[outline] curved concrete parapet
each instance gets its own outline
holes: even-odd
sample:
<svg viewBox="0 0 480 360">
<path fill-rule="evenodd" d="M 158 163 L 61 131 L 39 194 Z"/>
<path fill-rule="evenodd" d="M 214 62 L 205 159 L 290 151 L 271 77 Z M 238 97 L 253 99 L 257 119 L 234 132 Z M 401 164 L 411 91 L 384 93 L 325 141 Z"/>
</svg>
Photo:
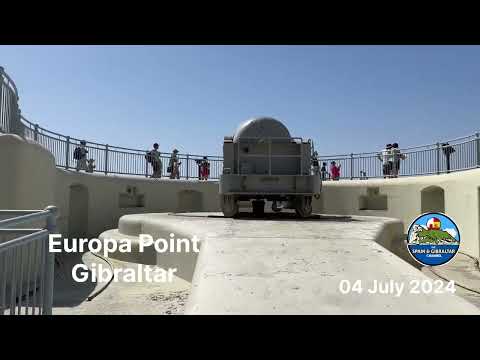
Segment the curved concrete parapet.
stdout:
<svg viewBox="0 0 480 360">
<path fill-rule="evenodd" d="M 480 254 L 480 169 L 470 170 L 432 176 L 404 177 L 393 179 L 381 179 L 330 181 L 323 182 L 322 191 L 320 199 L 314 199 L 312 205 L 315 212 L 334 214 L 370 215 L 400 219 L 404 225 L 404 232 L 406 233 L 411 222 L 422 213 L 431 211 L 442 212 L 453 218 L 460 230 L 462 235 L 460 250 L 478 259 Z"/>
<path fill-rule="evenodd" d="M 23 138 L 17 135 L 0 133 L 0 163 L 2 167 L 1 171 L 4 176 L 0 176 L 0 209 L 42 209 L 55 203 L 55 192 L 54 185 L 56 180 L 55 175 L 56 170 L 54 157 L 50 152 L 40 145 L 32 141 Z"/>
<path fill-rule="evenodd" d="M 186 238 L 198 237 L 201 241 L 201 250 L 198 259 L 177 254 L 157 254 L 157 264 L 161 266 L 188 266 L 184 274 L 193 271 L 192 292 L 186 307 L 186 314 L 480 314 L 477 308 L 463 299 L 450 293 L 436 294 L 410 294 L 410 282 L 415 281 L 430 281 L 428 277 L 387 249 L 396 252 L 403 247 L 403 227 L 400 221 L 388 218 L 353 216 L 327 216 L 317 215 L 310 219 L 298 220 L 286 214 L 282 216 L 267 215 L 266 219 L 241 218 L 228 220 L 218 213 L 190 213 L 186 214 L 147 214 L 123 216 L 120 221 L 120 227 L 134 237 L 135 232 L 164 237 L 171 232 Z M 370 294 L 367 290 L 373 287 L 375 281 L 387 284 L 403 284 L 404 290 L 398 297 L 393 287 L 391 294 Z M 341 280 L 353 282 L 360 280 L 364 289 L 363 293 L 342 294 L 339 289 Z M 101 236 L 124 234 L 107 232 Z"/>
<path fill-rule="evenodd" d="M 176 217 L 175 215 L 166 213 L 148 214 L 126 215 L 121 217 L 119 221 L 119 228 L 103 232 L 99 237 L 100 240 L 113 239 L 120 241 L 123 239 L 128 239 L 132 245 L 132 252 L 123 252 L 117 251 L 111 254 L 110 257 L 124 261 L 152 265 L 157 265 L 163 268 L 176 268 L 178 277 L 190 282 L 192 279 L 198 253 L 193 251 L 185 252 L 171 252 L 169 251 L 160 253 L 155 250 L 154 246 L 145 247 L 142 252 L 139 251 L 140 247 L 140 241 L 139 236 L 142 234 L 147 234 L 151 236 L 154 241 L 158 239 L 164 239 L 168 241 L 172 238 L 169 234 L 174 234 L 174 239 L 192 239 L 192 234 L 196 234 L 195 229 L 182 221 L 182 217 Z M 173 225 L 172 227 L 172 219 L 178 220 Z M 193 245 L 190 240 L 190 249 L 193 249 Z M 197 246 L 201 247 L 201 241 L 199 241 Z"/>
</svg>

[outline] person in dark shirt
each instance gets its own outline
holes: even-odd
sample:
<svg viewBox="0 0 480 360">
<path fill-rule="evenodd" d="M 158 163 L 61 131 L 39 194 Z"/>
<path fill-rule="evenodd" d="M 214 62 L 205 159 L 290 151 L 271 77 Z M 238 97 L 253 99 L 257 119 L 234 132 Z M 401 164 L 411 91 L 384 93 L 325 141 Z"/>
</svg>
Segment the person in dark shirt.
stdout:
<svg viewBox="0 0 480 360">
<path fill-rule="evenodd" d="M 87 157 L 88 151 L 86 148 L 86 141 L 82 140 L 79 145 L 79 146 L 75 148 L 73 156 L 76 161 L 76 170 L 77 172 L 81 170 L 87 170 Z"/>
<path fill-rule="evenodd" d="M 321 170 L 320 168 L 321 178 L 322 180 L 326 180 L 327 178 L 328 171 L 327 170 L 327 164 L 328 163 L 324 162 L 322 164 Z"/>
<path fill-rule="evenodd" d="M 156 143 L 154 144 L 153 145 L 153 149 L 148 152 L 146 156 L 147 162 L 151 163 L 153 170 L 152 178 L 161 178 L 162 174 L 162 163 L 160 157 L 160 152 L 158 151 L 159 145 L 160 144 Z"/>
<path fill-rule="evenodd" d="M 447 142 L 442 144 L 442 150 L 446 158 L 446 162 L 447 172 L 448 174 L 450 171 L 450 159 L 451 155 L 455 152 L 455 149 Z"/>
</svg>

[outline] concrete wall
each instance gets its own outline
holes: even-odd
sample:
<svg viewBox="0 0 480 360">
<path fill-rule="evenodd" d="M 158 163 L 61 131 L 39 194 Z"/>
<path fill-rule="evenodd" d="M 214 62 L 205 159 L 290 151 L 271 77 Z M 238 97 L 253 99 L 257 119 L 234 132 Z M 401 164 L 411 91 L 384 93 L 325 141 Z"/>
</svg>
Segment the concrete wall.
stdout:
<svg viewBox="0 0 480 360">
<path fill-rule="evenodd" d="M 69 211 L 62 211 L 75 206 L 75 204 L 70 204 L 70 195 L 72 187 L 84 186 L 88 193 L 87 215 L 88 225 L 85 230 L 88 237 L 95 237 L 105 230 L 117 227 L 118 219 L 123 215 L 141 213 L 186 211 L 190 203 L 195 211 L 218 211 L 218 183 L 178 180 L 164 180 L 141 178 L 107 176 L 94 174 L 78 173 L 62 170 L 57 170 L 57 187 L 55 191 L 55 204 L 61 208 L 62 214 L 61 221 L 64 225 L 73 220 L 68 218 Z M 144 207 L 121 207 L 120 197 L 126 194 L 129 187 L 135 187 L 137 195 L 142 195 Z M 193 207 L 194 200 L 200 200 L 195 202 Z"/>
<path fill-rule="evenodd" d="M 345 214 L 381 216 L 402 219 L 405 233 L 412 221 L 423 212 L 432 211 L 444 212 L 454 220 L 459 228 L 461 235 L 461 251 L 478 258 L 480 254 L 480 198 L 480 169 L 466 171 L 440 175 L 391 179 L 328 181 L 324 183 L 320 199 L 314 200 L 313 205 L 314 211 L 330 214 Z"/>
<path fill-rule="evenodd" d="M 59 230 L 65 236 L 70 236 L 69 230 L 90 237 L 96 237 L 105 230 L 117 228 L 119 218 L 125 214 L 186 211 L 219 211 L 218 194 L 218 183 L 167 179 L 163 180 L 138 177 L 107 176 L 96 174 L 78 173 L 55 168 L 53 155 L 42 147 L 14 135 L 0 135 L 0 162 L 2 171 L 0 175 L 0 209 L 40 209 L 52 204 L 58 206 L 60 211 Z M 313 201 L 314 211 L 330 214 L 370 215 L 402 219 L 405 232 L 409 224 L 424 210 L 442 210 L 456 221 L 461 233 L 461 251 L 478 258 L 480 254 L 480 169 L 449 174 L 395 179 L 348 180 L 324 183 L 321 198 Z M 84 201 L 80 201 L 85 196 L 89 197 Z"/>
<path fill-rule="evenodd" d="M 59 231 L 65 236 L 69 235 L 95 237 L 105 230 L 117 227 L 118 220 L 122 215 L 140 213 L 187 211 L 190 205 L 194 211 L 218 211 L 218 183 L 167 179 L 163 180 L 138 177 L 109 176 L 64 170 L 56 168 L 53 155 L 49 151 L 37 144 L 15 135 L 0 135 L 0 163 L 2 167 L 0 178 L 0 209 L 41 209 L 53 204 L 59 207 L 60 215 L 58 221 Z M 140 203 L 134 201 L 137 196 L 143 198 Z M 145 205 L 140 208 L 132 205 Z M 134 187 L 136 194 L 131 194 Z M 83 201 L 84 196 L 89 197 Z M 131 202 L 125 201 L 131 198 Z"/>
<path fill-rule="evenodd" d="M 55 193 L 55 185 L 57 170 L 55 167 L 54 158 L 52 154 L 36 143 L 28 141 L 16 135 L 0 135 L 0 209 L 42 209 L 54 203 Z"/>
</svg>

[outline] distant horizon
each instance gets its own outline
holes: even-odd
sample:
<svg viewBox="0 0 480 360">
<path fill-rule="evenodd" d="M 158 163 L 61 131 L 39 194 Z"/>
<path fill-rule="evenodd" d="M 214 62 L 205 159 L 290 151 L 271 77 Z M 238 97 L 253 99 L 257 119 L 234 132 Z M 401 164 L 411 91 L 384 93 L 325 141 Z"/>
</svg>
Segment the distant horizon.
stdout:
<svg viewBox="0 0 480 360">
<path fill-rule="evenodd" d="M 223 136 L 232 136 L 239 124 L 253 117 L 270 116 L 282 121 L 294 136 L 312 139 L 320 156 L 381 151 L 386 143 L 398 142 L 401 149 L 447 141 L 474 134 L 480 130 L 477 124 L 480 114 L 480 46 L 0 46 L 0 64 L 18 87 L 22 116 L 48 130 L 93 142 L 134 149 L 150 149 L 154 141 L 160 143 L 160 150 L 167 153 L 177 147 L 181 153 L 222 156 Z"/>
</svg>

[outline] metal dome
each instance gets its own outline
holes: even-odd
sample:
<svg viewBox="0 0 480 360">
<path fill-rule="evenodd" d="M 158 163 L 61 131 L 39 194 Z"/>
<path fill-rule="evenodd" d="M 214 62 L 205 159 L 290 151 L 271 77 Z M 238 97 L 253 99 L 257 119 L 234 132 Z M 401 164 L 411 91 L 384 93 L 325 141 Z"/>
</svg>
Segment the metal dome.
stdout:
<svg viewBox="0 0 480 360">
<path fill-rule="evenodd" d="M 233 142 L 238 142 L 238 139 L 253 137 L 266 137 L 287 138 L 291 138 L 289 131 L 280 121 L 273 118 L 265 117 L 258 118 L 254 118 L 246 121 L 239 126 L 234 135 Z"/>
</svg>

